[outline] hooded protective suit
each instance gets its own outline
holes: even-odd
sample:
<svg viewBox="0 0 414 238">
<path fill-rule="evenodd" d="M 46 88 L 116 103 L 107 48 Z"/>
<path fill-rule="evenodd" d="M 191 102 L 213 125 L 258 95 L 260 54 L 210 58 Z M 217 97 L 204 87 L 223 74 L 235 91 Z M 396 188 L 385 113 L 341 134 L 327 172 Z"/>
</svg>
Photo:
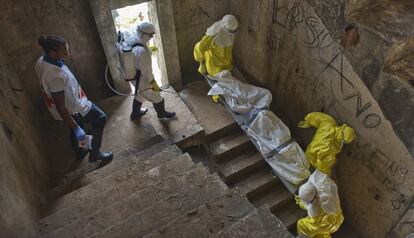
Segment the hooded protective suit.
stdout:
<svg viewBox="0 0 414 238">
<path fill-rule="evenodd" d="M 311 112 L 305 118 L 305 120 L 300 122 L 298 126 L 302 128 L 308 128 L 312 126 L 318 129 L 317 130 L 313 138 L 306 151 L 306 157 L 309 161 L 311 165 L 329 176 L 331 175 L 332 168 L 336 162 L 336 154 L 340 153 L 344 143 L 349 143 L 353 141 L 355 137 L 355 131 L 350 127 L 345 124 L 337 127 L 336 121 L 330 116 L 324 113 L 318 112 Z"/>
<path fill-rule="evenodd" d="M 207 74 L 212 77 L 218 73 L 224 70 L 233 70 L 232 59 L 232 52 L 235 33 L 238 27 L 238 21 L 234 16 L 230 15 L 225 15 L 222 20 L 220 20 L 215 23 L 207 29 L 206 34 L 201 41 L 196 44 L 194 50 L 194 56 L 196 61 L 200 63 L 200 66 L 198 70 L 201 74 Z"/>
<path fill-rule="evenodd" d="M 162 98 L 160 94 L 157 90 L 153 90 L 154 88 L 154 77 L 152 69 L 151 57 L 152 53 L 147 44 L 151 39 L 155 32 L 154 26 L 150 23 L 145 22 L 138 25 L 137 30 L 137 42 L 145 47 L 139 47 L 141 46 L 134 47 L 132 51 L 134 55 L 135 60 L 135 66 L 141 73 L 141 75 L 135 99 L 136 100 L 142 103 L 148 101 L 154 103 L 158 103 L 162 101 Z"/>
<path fill-rule="evenodd" d="M 297 226 L 298 234 L 311 238 L 330 238 L 332 233 L 336 232 L 342 224 L 344 219 L 340 205 L 340 201 L 336 185 L 334 181 L 330 179 L 327 175 L 315 169 L 315 172 L 310 176 L 308 181 L 299 188 L 299 194 L 297 202 L 301 208 L 307 210 L 308 216 L 298 221 Z"/>
</svg>

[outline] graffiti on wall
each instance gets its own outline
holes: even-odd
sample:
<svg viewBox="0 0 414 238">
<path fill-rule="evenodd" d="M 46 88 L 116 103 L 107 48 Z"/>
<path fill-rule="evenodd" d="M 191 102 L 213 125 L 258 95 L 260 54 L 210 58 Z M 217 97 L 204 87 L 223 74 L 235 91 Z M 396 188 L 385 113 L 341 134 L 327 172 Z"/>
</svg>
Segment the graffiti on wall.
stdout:
<svg viewBox="0 0 414 238">
<path fill-rule="evenodd" d="M 19 97 L 19 94 L 24 92 L 24 89 L 18 86 L 16 86 L 11 77 L 8 69 L 6 65 L 0 65 L 0 100 L 7 103 L 18 118 L 21 118 L 20 111 L 21 109 Z"/>
<path fill-rule="evenodd" d="M 329 31 L 313 11 L 309 10 L 310 4 L 305 0 L 287 1 L 273 0 L 273 7 L 269 9 L 272 20 L 268 48 L 281 57 L 281 61 L 288 59 L 283 57 L 291 57 L 292 47 L 303 49 L 305 53 L 301 56 L 308 57 L 309 61 L 305 61 L 303 77 L 298 78 L 313 99 L 318 94 L 327 94 L 324 99 L 328 101 L 326 110 L 332 114 L 337 115 L 336 108 L 346 107 L 352 110 L 353 117 L 358 120 L 363 127 L 372 130 L 383 127 L 383 120 L 381 114 L 374 109 L 374 102 L 364 97 L 363 92 L 354 82 L 346 61 L 342 47 L 339 47 L 339 42 L 332 38 Z M 357 153 L 352 157 L 356 162 L 360 162 L 376 178 L 377 182 L 383 186 L 391 198 L 388 204 L 396 211 L 407 207 L 409 198 L 402 188 L 406 184 L 410 171 L 395 159 L 390 157 L 381 149 L 370 143 L 370 140 L 359 134 L 356 151 L 366 151 L 369 145 L 369 151 L 366 157 Z"/>
</svg>

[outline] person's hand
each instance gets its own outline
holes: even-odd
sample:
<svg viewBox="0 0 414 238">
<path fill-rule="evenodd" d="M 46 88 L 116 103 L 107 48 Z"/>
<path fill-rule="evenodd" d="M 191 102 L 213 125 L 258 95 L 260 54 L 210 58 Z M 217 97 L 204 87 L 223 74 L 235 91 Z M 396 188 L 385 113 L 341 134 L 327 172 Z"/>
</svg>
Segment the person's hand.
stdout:
<svg viewBox="0 0 414 238">
<path fill-rule="evenodd" d="M 152 54 L 154 54 L 158 52 L 159 51 L 158 47 L 154 46 L 150 46 L 147 48 L 149 48 Z"/>
<path fill-rule="evenodd" d="M 200 64 L 200 65 L 198 69 L 198 72 L 203 75 L 207 74 L 207 72 L 205 64 L 201 63 Z"/>
<path fill-rule="evenodd" d="M 160 89 L 156 81 L 154 80 L 151 81 L 152 90 L 156 92 L 160 92 Z"/>
<path fill-rule="evenodd" d="M 73 130 L 73 132 L 77 141 L 80 142 L 84 140 L 85 140 L 85 138 L 86 134 L 84 130 L 78 126 L 78 127 Z"/>
</svg>

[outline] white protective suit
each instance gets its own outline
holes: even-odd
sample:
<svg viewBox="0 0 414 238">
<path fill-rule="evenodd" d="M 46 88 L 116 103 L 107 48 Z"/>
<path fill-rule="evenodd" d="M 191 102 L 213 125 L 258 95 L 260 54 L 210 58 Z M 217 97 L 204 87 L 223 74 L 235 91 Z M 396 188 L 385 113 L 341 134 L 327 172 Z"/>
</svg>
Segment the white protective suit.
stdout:
<svg viewBox="0 0 414 238">
<path fill-rule="evenodd" d="M 310 173 L 309 169 L 310 165 L 306 159 L 303 151 L 297 143 L 292 140 L 289 129 L 273 112 L 267 110 L 265 111 L 260 111 L 252 122 L 247 127 L 247 134 L 254 139 L 259 148 L 260 151 L 266 161 L 277 174 L 289 182 L 296 185 L 309 177 Z"/>
<path fill-rule="evenodd" d="M 251 85 L 243 83 L 235 77 L 233 76 L 231 72 L 227 70 L 223 70 L 211 79 L 213 79 L 217 81 L 208 93 L 208 95 L 218 95 L 222 96 L 232 111 L 240 114 L 249 113 L 258 109 L 268 109 L 272 100 L 272 95 L 269 90 Z"/>
<path fill-rule="evenodd" d="M 319 216 L 322 210 L 329 214 L 333 214 L 338 212 L 341 210 L 340 205 L 340 201 L 337 188 L 335 182 L 326 175 L 318 170 L 315 170 L 313 174 L 310 176 L 308 181 L 299 188 L 299 197 L 308 211 L 308 217 L 314 217 Z"/>
<path fill-rule="evenodd" d="M 141 75 L 137 92 L 134 99 L 142 103 L 148 101 L 154 103 L 158 103 L 162 101 L 162 98 L 159 92 L 154 91 L 151 83 L 154 79 L 152 68 L 151 57 L 152 54 L 147 44 L 151 40 L 152 36 L 155 32 L 152 25 L 143 23 L 137 26 L 137 42 L 145 46 L 145 48 L 140 46 L 134 47 L 132 51 L 134 55 L 135 59 L 135 67 L 141 71 Z"/>
</svg>

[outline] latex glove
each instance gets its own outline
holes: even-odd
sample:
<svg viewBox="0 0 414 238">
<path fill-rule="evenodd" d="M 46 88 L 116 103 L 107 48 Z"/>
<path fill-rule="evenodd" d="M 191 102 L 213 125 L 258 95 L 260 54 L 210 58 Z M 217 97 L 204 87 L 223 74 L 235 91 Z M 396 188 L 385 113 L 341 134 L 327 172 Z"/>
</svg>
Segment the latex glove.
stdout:
<svg viewBox="0 0 414 238">
<path fill-rule="evenodd" d="M 148 47 L 150 50 L 152 54 L 154 54 L 158 52 L 159 51 L 158 47 L 154 46 L 148 46 Z"/>
<path fill-rule="evenodd" d="M 303 128 L 309 128 L 310 126 L 308 122 L 304 121 L 300 121 L 298 124 L 298 127 Z"/>
<path fill-rule="evenodd" d="M 205 64 L 201 63 L 198 69 L 198 72 L 203 75 L 207 74 L 207 72 Z"/>
<path fill-rule="evenodd" d="M 219 102 L 220 98 L 220 96 L 218 95 L 212 95 L 211 97 L 214 102 L 217 103 Z"/>
<path fill-rule="evenodd" d="M 77 141 L 80 142 L 85 140 L 85 138 L 86 134 L 84 130 L 78 126 L 78 127 L 73 130 L 73 132 Z"/>
<path fill-rule="evenodd" d="M 155 80 L 153 80 L 151 81 L 152 89 L 153 91 L 158 92 L 160 91 L 160 89 L 158 85 Z"/>
</svg>

